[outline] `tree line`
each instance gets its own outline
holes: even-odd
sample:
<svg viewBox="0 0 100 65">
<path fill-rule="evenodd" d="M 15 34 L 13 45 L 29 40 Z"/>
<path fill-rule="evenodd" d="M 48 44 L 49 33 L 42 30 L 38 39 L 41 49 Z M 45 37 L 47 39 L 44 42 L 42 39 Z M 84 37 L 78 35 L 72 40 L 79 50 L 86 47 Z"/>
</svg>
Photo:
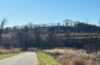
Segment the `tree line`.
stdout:
<svg viewBox="0 0 100 65">
<path fill-rule="evenodd" d="M 26 25 L 20 26 L 8 27 L 4 28 L 6 20 L 7 19 L 3 19 L 3 21 L 1 21 L 0 30 L 0 46 L 4 46 L 6 48 L 16 48 L 14 47 L 22 48 L 22 50 L 27 50 L 27 49 L 32 47 L 39 48 L 49 48 L 62 47 L 66 47 L 81 48 L 90 49 L 88 48 L 93 49 L 94 47 L 96 51 L 97 50 L 100 49 L 99 47 L 100 45 L 100 33 L 99 35 L 100 31 L 100 26 L 95 25 L 86 23 L 78 22 L 73 21 L 68 19 L 64 20 L 64 24 L 56 23 L 58 24 L 52 25 L 34 25 L 31 23 Z M 87 38 L 88 37 L 90 38 Z"/>
</svg>

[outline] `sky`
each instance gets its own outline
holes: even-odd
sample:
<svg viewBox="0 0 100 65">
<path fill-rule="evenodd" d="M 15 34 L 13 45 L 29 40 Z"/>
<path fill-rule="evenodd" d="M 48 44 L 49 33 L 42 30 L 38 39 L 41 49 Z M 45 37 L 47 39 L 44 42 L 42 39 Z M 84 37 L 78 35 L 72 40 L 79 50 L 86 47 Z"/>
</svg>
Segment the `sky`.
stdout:
<svg viewBox="0 0 100 65">
<path fill-rule="evenodd" d="M 75 21 L 82 21 L 82 22 L 86 21 L 86 17 L 89 21 L 89 23 L 93 24 L 97 24 L 97 20 L 99 20 L 100 18 L 100 0 L 0 0 L 0 21 L 4 18 L 8 19 L 7 20 L 7 25 L 10 26 L 19 25 L 23 25 L 28 23 L 31 22 L 34 24 L 43 24 L 56 23 L 60 22 L 58 23 L 63 23 L 63 20 L 66 19 L 71 19 Z"/>
</svg>

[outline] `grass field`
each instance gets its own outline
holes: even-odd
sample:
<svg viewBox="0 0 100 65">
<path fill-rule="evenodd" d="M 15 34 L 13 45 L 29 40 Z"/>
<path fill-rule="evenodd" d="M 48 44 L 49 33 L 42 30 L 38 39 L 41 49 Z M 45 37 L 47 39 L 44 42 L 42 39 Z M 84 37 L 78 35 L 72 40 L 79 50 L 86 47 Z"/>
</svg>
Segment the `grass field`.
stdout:
<svg viewBox="0 0 100 65">
<path fill-rule="evenodd" d="M 46 53 L 41 52 L 37 52 L 37 57 L 39 61 L 39 65 L 60 65 L 56 59 L 50 55 Z"/>
</svg>

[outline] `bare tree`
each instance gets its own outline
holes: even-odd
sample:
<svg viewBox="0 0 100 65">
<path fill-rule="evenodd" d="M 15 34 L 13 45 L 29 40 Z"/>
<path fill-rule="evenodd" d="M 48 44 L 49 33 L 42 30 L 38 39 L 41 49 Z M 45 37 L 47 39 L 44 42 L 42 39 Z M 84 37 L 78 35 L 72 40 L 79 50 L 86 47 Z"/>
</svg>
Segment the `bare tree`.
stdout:
<svg viewBox="0 0 100 65">
<path fill-rule="evenodd" d="M 35 26 L 34 29 L 34 35 L 35 45 L 36 43 L 38 47 L 41 47 L 41 41 L 40 32 L 39 28 L 41 28 L 39 26 Z"/>
<path fill-rule="evenodd" d="M 89 21 L 87 17 L 86 18 L 85 16 L 85 21 L 88 25 Z"/>
<path fill-rule="evenodd" d="M 97 23 L 100 27 L 100 18 L 97 22 Z"/>
<path fill-rule="evenodd" d="M 2 35 L 4 27 L 5 24 L 7 20 L 5 18 L 1 21 L 0 26 L 0 41 L 2 44 Z"/>
<path fill-rule="evenodd" d="M 65 24 L 65 26 L 73 26 L 74 25 L 74 21 L 70 19 L 66 19 L 63 21 Z"/>
<path fill-rule="evenodd" d="M 28 30 L 29 30 L 27 26 L 25 26 L 21 28 L 17 31 L 16 35 L 17 35 L 18 42 L 19 40 L 20 45 L 22 48 L 22 50 L 26 50 L 24 51 L 28 50 Z"/>
</svg>

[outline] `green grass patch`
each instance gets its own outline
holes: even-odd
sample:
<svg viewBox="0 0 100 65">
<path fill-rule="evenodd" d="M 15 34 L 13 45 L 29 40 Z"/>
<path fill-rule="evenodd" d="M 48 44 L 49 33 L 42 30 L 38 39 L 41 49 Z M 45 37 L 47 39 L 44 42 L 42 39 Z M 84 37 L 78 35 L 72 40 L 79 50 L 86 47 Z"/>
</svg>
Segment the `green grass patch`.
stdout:
<svg viewBox="0 0 100 65">
<path fill-rule="evenodd" d="M 12 52 L 10 53 L 4 53 L 0 54 L 0 60 L 5 58 L 14 56 L 22 52 Z"/>
<path fill-rule="evenodd" d="M 39 65 L 60 65 L 58 62 L 54 57 L 49 54 L 41 52 L 37 52 L 37 56 L 39 63 Z"/>
</svg>

